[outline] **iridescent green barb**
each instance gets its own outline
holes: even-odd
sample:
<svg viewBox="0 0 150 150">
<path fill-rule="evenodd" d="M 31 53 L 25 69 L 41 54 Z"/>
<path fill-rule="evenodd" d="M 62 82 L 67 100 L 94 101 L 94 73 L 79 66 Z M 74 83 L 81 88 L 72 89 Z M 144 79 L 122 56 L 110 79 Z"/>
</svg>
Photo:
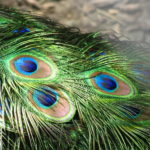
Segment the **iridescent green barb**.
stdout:
<svg viewBox="0 0 150 150">
<path fill-rule="evenodd" d="M 1 90 L 0 101 L 0 125 L 2 133 L 2 141 L 3 150 L 92 150 L 149 150 L 150 146 L 150 85 L 150 57 L 149 48 L 134 42 L 114 40 L 110 39 L 99 33 L 92 33 L 82 34 L 77 28 L 67 28 L 51 20 L 23 13 L 12 9 L 0 8 L 0 86 Z"/>
</svg>

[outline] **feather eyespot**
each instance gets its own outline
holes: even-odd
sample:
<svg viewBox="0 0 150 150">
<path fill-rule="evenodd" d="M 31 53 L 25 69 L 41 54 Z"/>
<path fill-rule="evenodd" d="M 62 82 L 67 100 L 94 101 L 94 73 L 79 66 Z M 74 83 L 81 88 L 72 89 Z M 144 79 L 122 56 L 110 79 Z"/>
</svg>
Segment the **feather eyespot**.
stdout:
<svg viewBox="0 0 150 150">
<path fill-rule="evenodd" d="M 110 73 L 104 72 L 96 72 L 92 74 L 90 78 L 91 78 L 91 82 L 93 86 L 94 86 L 96 90 L 105 94 L 120 96 L 124 96 L 129 95 L 132 91 L 131 86 L 129 85 L 124 81 L 120 78 Z"/>
<path fill-rule="evenodd" d="M 150 107 L 145 105 L 144 107 L 144 105 L 134 104 L 134 106 L 129 105 L 125 105 L 121 106 L 122 110 L 122 111 L 124 118 L 127 118 L 131 120 L 136 123 L 146 126 L 148 125 L 149 127 L 150 120 L 149 115 L 150 111 Z"/>
<path fill-rule="evenodd" d="M 12 31 L 13 33 L 17 33 L 22 34 L 28 32 L 30 32 L 30 29 L 25 27 L 23 28 L 17 29 Z"/>
<path fill-rule="evenodd" d="M 123 107 L 124 109 L 124 113 L 126 117 L 130 119 L 134 119 L 138 118 L 141 114 L 141 110 L 139 108 L 131 106 L 124 105 Z"/>
<path fill-rule="evenodd" d="M 43 59 L 44 57 L 43 55 L 42 59 L 35 56 L 29 55 L 19 55 L 21 56 L 17 56 L 9 61 L 11 71 L 15 76 L 20 77 L 22 78 L 20 79 L 25 79 L 27 78 L 32 80 L 37 79 L 42 79 L 42 81 L 46 80 L 47 79 L 51 79 L 51 81 L 55 77 L 57 72 L 57 68 L 55 64 L 48 58 Z"/>
<path fill-rule="evenodd" d="M 45 118 L 51 121 L 60 122 L 67 122 L 74 117 L 75 112 L 75 108 L 72 102 L 68 96 L 63 92 L 62 91 L 53 89 L 48 86 L 43 86 L 31 91 L 29 91 L 29 99 L 32 105 L 32 107 L 34 110 Z"/>
</svg>

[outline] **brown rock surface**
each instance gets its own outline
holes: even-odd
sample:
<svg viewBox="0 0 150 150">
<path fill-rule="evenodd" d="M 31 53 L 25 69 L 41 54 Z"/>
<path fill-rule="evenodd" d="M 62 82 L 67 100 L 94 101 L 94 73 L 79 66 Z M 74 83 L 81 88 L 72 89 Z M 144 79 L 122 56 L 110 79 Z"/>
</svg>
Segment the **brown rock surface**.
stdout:
<svg viewBox="0 0 150 150">
<path fill-rule="evenodd" d="M 0 5 L 6 5 L 6 6 L 18 8 L 24 11 L 31 11 L 36 14 L 40 14 L 40 15 L 49 17 L 56 20 L 61 23 L 65 24 L 67 26 L 75 26 L 80 28 L 84 32 L 88 32 L 101 31 L 110 33 L 112 32 L 116 32 L 116 35 L 122 35 L 132 40 L 141 41 L 150 43 L 150 0 L 52 0 L 4 0 L 0 0 Z"/>
</svg>

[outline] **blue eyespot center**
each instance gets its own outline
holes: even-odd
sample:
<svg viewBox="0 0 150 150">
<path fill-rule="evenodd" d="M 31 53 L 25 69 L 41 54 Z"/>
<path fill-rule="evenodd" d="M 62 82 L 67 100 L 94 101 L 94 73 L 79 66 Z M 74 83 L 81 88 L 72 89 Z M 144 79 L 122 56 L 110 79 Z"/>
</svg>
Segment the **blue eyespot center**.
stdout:
<svg viewBox="0 0 150 150">
<path fill-rule="evenodd" d="M 22 34 L 28 32 L 30 32 L 30 29 L 25 27 L 23 28 L 18 29 L 11 31 L 14 33 L 18 33 Z"/>
<path fill-rule="evenodd" d="M 94 78 L 96 85 L 101 89 L 107 92 L 112 92 L 116 91 L 118 87 L 118 83 L 117 82 L 114 78 L 109 75 L 104 74 L 100 74 L 95 77 Z"/>
<path fill-rule="evenodd" d="M 34 72 L 37 68 L 37 66 L 35 62 L 31 61 L 24 61 L 20 66 L 22 70 L 24 70 L 26 72 Z"/>
<path fill-rule="evenodd" d="M 14 62 L 15 68 L 16 68 L 18 72 L 24 75 L 31 75 L 37 71 L 38 69 L 38 65 L 37 61 L 33 58 L 29 57 L 22 57 L 18 59 Z"/>
<path fill-rule="evenodd" d="M 139 117 L 140 113 L 141 115 L 141 110 L 135 107 L 130 106 L 126 106 L 125 104 L 124 108 L 126 112 L 124 112 L 126 116 L 130 119 L 134 119 L 138 117 Z"/>
<path fill-rule="evenodd" d="M 46 87 L 42 88 L 40 89 L 42 90 L 34 90 L 33 95 L 33 99 L 38 106 L 42 108 L 47 109 L 53 106 L 57 103 L 58 99 L 58 93 L 54 90 L 48 87 L 44 88 Z"/>
</svg>

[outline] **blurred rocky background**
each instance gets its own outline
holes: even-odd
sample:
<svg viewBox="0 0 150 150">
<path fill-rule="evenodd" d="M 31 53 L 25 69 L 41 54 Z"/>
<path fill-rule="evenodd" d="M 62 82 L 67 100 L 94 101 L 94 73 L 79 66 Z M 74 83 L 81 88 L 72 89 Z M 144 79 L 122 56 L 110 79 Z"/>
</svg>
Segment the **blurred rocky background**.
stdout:
<svg viewBox="0 0 150 150">
<path fill-rule="evenodd" d="M 0 5 L 3 5 L 19 9 L 23 11 L 30 11 L 35 14 L 49 17 L 67 26 L 74 26 L 80 28 L 82 32 L 88 32 L 101 31 L 105 33 L 115 33 L 115 35 L 128 38 L 128 39 L 150 43 L 150 0 L 0 0 Z"/>
</svg>

